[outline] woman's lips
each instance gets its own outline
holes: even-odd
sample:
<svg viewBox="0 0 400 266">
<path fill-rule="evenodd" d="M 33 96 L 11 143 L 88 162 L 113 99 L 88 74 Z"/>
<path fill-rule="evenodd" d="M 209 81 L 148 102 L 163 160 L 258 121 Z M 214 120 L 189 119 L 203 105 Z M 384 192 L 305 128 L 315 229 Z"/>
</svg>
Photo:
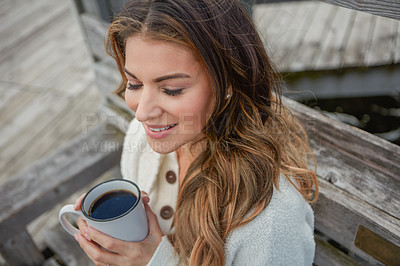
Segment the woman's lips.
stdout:
<svg viewBox="0 0 400 266">
<path fill-rule="evenodd" d="M 147 135 L 152 138 L 157 139 L 161 139 L 165 137 L 170 134 L 171 130 L 178 124 L 172 124 L 165 126 L 166 125 L 159 126 L 161 125 L 149 125 L 145 124 L 145 128 L 144 126 Z"/>
</svg>

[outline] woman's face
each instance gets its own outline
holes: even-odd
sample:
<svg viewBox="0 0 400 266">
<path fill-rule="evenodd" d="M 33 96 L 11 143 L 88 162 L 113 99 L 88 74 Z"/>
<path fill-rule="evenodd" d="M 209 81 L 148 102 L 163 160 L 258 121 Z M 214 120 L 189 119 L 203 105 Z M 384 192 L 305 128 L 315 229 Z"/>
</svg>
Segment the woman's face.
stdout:
<svg viewBox="0 0 400 266">
<path fill-rule="evenodd" d="M 125 99 L 130 109 L 135 111 L 137 120 L 141 122 L 145 130 L 148 141 L 153 150 L 159 153 L 168 153 L 176 150 L 185 144 L 189 144 L 202 138 L 202 130 L 214 105 L 212 85 L 206 71 L 194 55 L 192 51 L 187 48 L 171 42 L 155 40 L 134 36 L 127 39 L 126 50 L 125 74 L 128 81 L 125 93 Z"/>
</svg>

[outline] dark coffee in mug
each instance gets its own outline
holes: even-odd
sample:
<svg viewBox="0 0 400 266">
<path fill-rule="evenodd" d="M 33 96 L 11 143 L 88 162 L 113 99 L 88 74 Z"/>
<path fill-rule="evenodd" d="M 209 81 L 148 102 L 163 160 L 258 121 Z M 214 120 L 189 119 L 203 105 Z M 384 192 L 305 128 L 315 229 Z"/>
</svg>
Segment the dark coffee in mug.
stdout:
<svg viewBox="0 0 400 266">
<path fill-rule="evenodd" d="M 135 204 L 137 200 L 137 196 L 130 191 L 126 190 L 112 190 L 105 193 L 98 197 L 91 205 L 88 212 L 89 216 L 96 219 L 109 219 L 117 217 L 125 213 L 132 208 Z"/>
</svg>

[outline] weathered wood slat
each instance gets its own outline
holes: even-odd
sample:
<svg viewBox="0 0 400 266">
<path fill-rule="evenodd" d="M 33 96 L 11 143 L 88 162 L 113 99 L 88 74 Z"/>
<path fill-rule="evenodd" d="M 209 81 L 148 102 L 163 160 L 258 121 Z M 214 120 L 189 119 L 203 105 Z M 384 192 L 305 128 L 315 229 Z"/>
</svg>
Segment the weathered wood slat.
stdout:
<svg viewBox="0 0 400 266">
<path fill-rule="evenodd" d="M 56 260 L 56 259 L 52 257 L 52 258 L 47 259 L 42 265 L 43 266 L 60 266 L 60 265 Z"/>
<path fill-rule="evenodd" d="M 396 49 L 400 49 L 400 47 L 395 47 L 395 40 L 397 33 L 397 29 L 398 21 L 391 19 L 383 17 L 377 17 L 374 29 L 374 33 L 372 37 L 372 41 L 370 51 L 366 59 L 366 65 L 383 65 L 386 63 L 391 61 L 393 57 L 393 53 Z"/>
<path fill-rule="evenodd" d="M 42 160 L 11 179 L 0 187 L 0 209 L 2 210 L 0 214 L 0 242 L 16 234 L 23 228 L 33 219 L 69 195 L 73 191 L 92 180 L 119 163 L 121 149 L 123 136 L 119 131 L 114 131 L 114 134 L 104 134 L 106 125 L 101 125 L 84 135 L 79 136 L 67 146 L 59 150 L 53 155 Z"/>
<path fill-rule="evenodd" d="M 108 123 L 118 128 L 121 132 L 126 133 L 130 123 L 133 117 L 133 113 L 128 113 L 116 107 L 111 104 L 102 104 L 104 105 L 100 106 L 99 111 L 102 115 L 106 117 Z"/>
<path fill-rule="evenodd" d="M 57 17 L 57 20 L 49 24 L 40 31 L 30 34 L 21 42 L 12 43 L 12 46 L 5 52 L 0 54 L 0 75 L 2 79 L 11 80 L 24 84 L 32 85 L 31 82 L 35 80 L 45 70 L 53 70 L 48 66 L 56 59 L 63 55 L 65 47 L 71 46 L 71 44 L 76 44 L 76 41 L 82 41 L 82 37 L 77 36 L 79 28 L 71 26 L 71 19 L 65 11 Z M 64 61 L 70 59 L 66 57 L 62 60 L 63 64 L 60 64 L 60 60 L 57 61 L 57 67 L 64 67 Z M 45 41 L 46 35 L 51 35 L 54 39 L 51 41 Z M 45 86 L 46 87 L 50 86 L 48 82 Z M 58 30 L 61 28 L 65 30 L 62 31 Z M 29 46 L 25 44 L 29 42 Z M 23 64 L 19 63 L 23 60 Z M 76 54 L 77 50 L 74 51 Z"/>
<path fill-rule="evenodd" d="M 4 150 L 9 150 L 7 153 L 8 157 L 3 159 L 0 165 L 0 169 L 3 169 L 0 176 L 10 176 L 15 174 L 26 166 L 26 162 L 33 162 L 51 153 L 55 148 L 59 146 L 62 139 L 66 142 L 81 133 L 87 131 L 86 117 L 97 110 L 98 104 L 98 97 L 94 97 L 89 93 L 84 92 L 79 96 L 74 99 L 70 99 L 60 98 L 64 101 L 53 100 L 52 105 L 45 105 L 45 111 L 42 116 L 38 115 L 34 117 L 31 121 L 27 121 L 23 126 L 19 126 L 13 138 L 9 137 Z M 23 133 L 28 130 L 30 131 L 29 136 Z M 38 120 L 39 116 L 44 118 Z"/>
<path fill-rule="evenodd" d="M 96 60 L 102 61 L 108 64 L 112 67 L 115 67 L 115 61 L 109 56 L 106 53 L 104 44 L 106 35 L 108 30 L 109 23 L 106 22 L 98 18 L 86 13 L 80 14 L 83 28 L 86 34 L 89 47 L 92 53 Z"/>
<path fill-rule="evenodd" d="M 2 239 L 0 242 L 0 252 L 4 258 L 10 266 L 35 265 L 40 265 L 44 262 L 45 258 L 36 247 L 28 232 L 24 228 L 19 233 L 13 236 L 6 239 Z"/>
<path fill-rule="evenodd" d="M 322 232 L 365 260 L 371 263 L 379 262 L 354 245 L 354 239 L 359 225 L 363 225 L 394 244 L 400 246 L 400 196 L 398 192 L 400 187 L 400 164 L 400 147 L 358 129 L 330 119 L 311 109 L 285 98 L 285 103 L 302 122 L 305 126 L 310 138 L 312 147 L 316 156 L 318 167 L 317 174 L 320 180 L 320 197 L 314 206 L 316 223 L 315 228 Z"/>
<path fill-rule="evenodd" d="M 94 264 L 87 256 L 73 237 L 66 232 L 61 226 L 62 225 L 58 225 L 45 233 L 45 240 L 48 245 L 52 250 L 62 261 L 65 265 L 72 266 L 93 266 Z"/>
<path fill-rule="evenodd" d="M 326 31 L 327 34 L 325 38 L 321 40 L 321 45 L 318 57 L 314 60 L 312 68 L 320 70 L 325 69 L 331 69 L 336 67 L 340 65 L 342 56 L 342 51 L 343 47 L 346 42 L 345 37 L 349 29 L 349 24 L 352 14 L 355 11 L 344 9 L 339 11 L 339 7 L 336 7 L 335 15 L 330 22 Z"/>
<path fill-rule="evenodd" d="M 303 2 L 299 2 L 296 8 L 291 17 L 292 19 L 288 21 L 288 25 L 282 25 L 282 28 L 280 30 L 282 33 L 280 37 L 280 43 L 275 43 L 269 54 L 277 64 L 279 69 L 286 65 L 281 63 L 286 60 L 292 54 L 293 50 L 286 45 L 281 44 L 289 43 L 294 46 L 302 42 L 304 35 L 308 29 L 303 26 L 304 22 L 304 18 L 309 16 L 313 6 L 316 6 L 314 2 L 305 1 Z M 270 45 L 271 40 L 267 39 L 266 41 L 266 45 Z M 275 27 L 275 23 L 271 24 L 273 25 L 269 25 L 270 29 Z M 268 10 L 268 6 L 264 9 Z"/>
<path fill-rule="evenodd" d="M 320 196 L 317 202 L 313 207 L 315 214 L 315 228 L 320 231 L 369 263 L 377 264 L 378 260 L 367 254 L 367 253 L 355 246 L 354 241 L 359 225 L 362 225 L 381 236 L 385 239 L 400 247 L 400 226 L 399 219 L 394 218 L 383 211 L 372 206 L 344 191 L 324 180 L 320 178 Z"/>
<path fill-rule="evenodd" d="M 337 9 L 327 4 L 318 2 L 319 7 L 312 21 L 311 25 L 312 29 L 308 30 L 303 39 L 308 41 L 302 43 L 304 44 L 296 51 L 296 57 L 293 58 L 294 62 L 291 69 L 314 69 L 313 63 L 315 62 L 319 52 L 321 48 L 321 44 L 326 37 L 329 31 L 329 26 L 337 10 Z"/>
<path fill-rule="evenodd" d="M 68 1 L 62 1 L 61 3 L 54 1 L 42 1 L 43 5 L 38 6 L 38 9 L 32 12 L 32 8 L 30 5 L 26 5 L 26 14 L 24 15 L 16 13 L 17 22 L 15 22 L 13 26 L 9 26 L 2 30 L 1 31 L 1 37 L 2 41 L 0 45 L 0 49 L 2 49 L 2 51 L 6 51 L 11 48 L 15 43 L 19 43 L 24 42 L 24 39 L 35 32 L 39 30 L 46 25 L 49 20 L 53 20 L 57 18 L 61 14 L 68 11 Z M 19 30 L 18 34 L 19 38 L 8 38 L 12 33 L 15 29 L 15 24 L 20 23 Z"/>
<path fill-rule="evenodd" d="M 315 235 L 316 249 L 314 263 L 317 266 L 344 266 L 342 265 L 351 266 L 359 266 L 361 265 L 347 255 L 342 252 L 335 247 L 323 240 L 317 235 Z"/>
<path fill-rule="evenodd" d="M 361 67 L 389 65 L 396 61 L 397 50 L 395 45 L 387 49 L 380 49 L 379 47 L 393 44 L 392 39 L 388 42 L 385 36 L 393 34 L 395 39 L 399 33 L 389 27 L 385 27 L 386 23 L 381 27 L 374 21 L 390 21 L 394 24 L 399 25 L 399 21 L 358 11 L 315 1 L 293 1 L 268 4 L 254 5 L 253 17 L 262 38 L 266 40 L 265 44 L 271 56 L 277 64 L 278 70 L 282 72 L 293 72 L 334 69 L 350 67 Z M 293 20 L 284 19 L 291 10 L 294 5 L 297 11 L 293 15 Z M 277 14 L 274 20 L 273 12 Z M 380 27 L 378 32 L 373 30 Z M 383 52 L 384 56 L 380 56 Z"/>
<path fill-rule="evenodd" d="M 400 186 L 400 164 L 400 147 L 368 133 L 348 125 L 333 120 L 313 110 L 291 100 L 285 99 L 286 104 L 304 124 L 311 140 L 311 144 L 316 154 L 318 167 L 318 175 L 332 183 L 337 187 L 354 195 L 396 218 L 400 220 L 400 193 L 398 193 Z"/>
<path fill-rule="evenodd" d="M 294 18 L 297 12 L 297 7 L 294 5 L 287 6 L 286 8 L 282 8 L 280 4 L 276 4 L 271 7 L 268 3 L 267 5 L 262 5 L 257 8 L 259 14 L 259 18 L 254 18 L 260 20 L 259 22 L 266 27 L 260 27 L 261 33 L 264 37 L 265 44 L 274 60 L 279 60 L 278 52 L 282 42 L 282 39 L 291 34 L 287 26 Z M 274 12 L 275 14 L 268 19 L 269 12 Z"/>
<path fill-rule="evenodd" d="M 397 26 L 397 32 L 395 40 L 395 47 L 400 47 L 400 22 Z M 393 63 L 400 63 L 400 49 L 396 49 L 394 50 Z"/>
<path fill-rule="evenodd" d="M 123 99 L 117 95 L 112 93 L 120 86 L 122 80 L 121 76 L 119 72 L 116 68 L 112 68 L 107 64 L 102 61 L 94 62 L 94 68 L 96 77 L 95 81 L 98 89 L 102 96 L 107 98 L 112 104 L 124 111 L 130 113 L 134 114 L 129 108 Z"/>
<path fill-rule="evenodd" d="M 370 50 L 370 47 L 372 40 L 374 24 L 376 19 L 377 18 L 361 12 L 357 12 L 353 15 L 355 15 L 354 21 L 352 26 L 352 30 L 349 36 L 348 43 L 343 54 L 342 67 L 351 67 L 364 66 L 365 59 Z"/>
<path fill-rule="evenodd" d="M 83 10 L 84 11 L 89 13 L 96 17 L 101 17 L 101 14 L 99 6 L 97 0 L 85 0 L 83 1 L 78 1 L 81 3 Z"/>
<path fill-rule="evenodd" d="M 375 0 L 320 0 L 327 3 L 328 3 L 337 5 L 348 8 L 373 14 L 386 17 L 395 19 L 400 20 L 400 4 L 398 0 L 387 0 L 383 1 Z"/>
<path fill-rule="evenodd" d="M 295 3 L 298 8 L 294 19 L 291 24 L 292 29 L 291 34 L 287 34 L 287 39 L 284 39 L 281 45 L 277 45 L 278 47 L 280 46 L 278 53 L 280 57 L 277 61 L 280 62 L 282 72 L 283 71 L 287 71 L 289 72 L 297 68 L 293 62 L 298 54 L 299 52 L 299 48 L 304 46 L 307 41 L 304 36 L 312 29 L 312 22 L 319 9 L 320 5 L 318 2 L 304 1 L 304 2 Z M 289 44 L 291 45 L 284 45 Z"/>
</svg>

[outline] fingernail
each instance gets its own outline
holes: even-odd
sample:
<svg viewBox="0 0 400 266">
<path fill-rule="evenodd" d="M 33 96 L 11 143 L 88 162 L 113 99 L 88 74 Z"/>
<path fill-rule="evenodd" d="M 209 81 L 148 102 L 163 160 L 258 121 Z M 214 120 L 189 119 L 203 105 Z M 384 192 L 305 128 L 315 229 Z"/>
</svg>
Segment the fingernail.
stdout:
<svg viewBox="0 0 400 266">
<path fill-rule="evenodd" d="M 79 240 L 80 237 L 79 234 L 74 234 L 74 237 L 77 242 L 79 242 L 80 238 Z"/>
<path fill-rule="evenodd" d="M 143 199 L 144 203 L 148 203 L 150 200 L 150 199 L 147 195 L 143 195 Z"/>
</svg>

